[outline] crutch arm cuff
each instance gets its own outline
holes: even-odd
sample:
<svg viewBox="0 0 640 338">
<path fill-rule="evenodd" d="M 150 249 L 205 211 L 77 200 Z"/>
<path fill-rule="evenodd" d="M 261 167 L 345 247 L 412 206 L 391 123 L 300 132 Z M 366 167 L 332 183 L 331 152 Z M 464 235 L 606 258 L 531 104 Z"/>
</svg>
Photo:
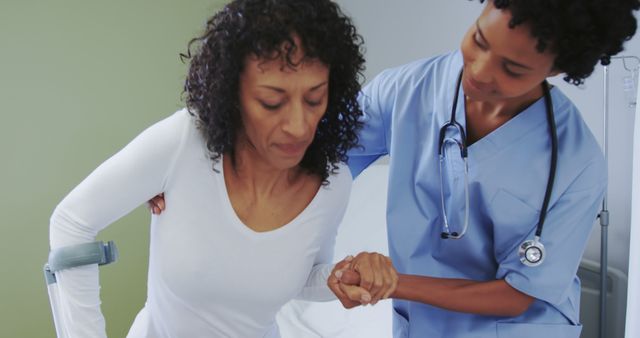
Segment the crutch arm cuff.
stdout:
<svg viewBox="0 0 640 338">
<path fill-rule="evenodd" d="M 86 243 L 63 247 L 53 250 L 49 254 L 48 261 L 45 265 L 44 270 L 47 284 L 55 283 L 55 272 L 66 269 L 81 266 L 93 264 L 104 265 L 109 264 L 116 261 L 118 257 L 118 250 L 113 241 L 106 242 L 98 241 L 91 243 Z"/>
</svg>

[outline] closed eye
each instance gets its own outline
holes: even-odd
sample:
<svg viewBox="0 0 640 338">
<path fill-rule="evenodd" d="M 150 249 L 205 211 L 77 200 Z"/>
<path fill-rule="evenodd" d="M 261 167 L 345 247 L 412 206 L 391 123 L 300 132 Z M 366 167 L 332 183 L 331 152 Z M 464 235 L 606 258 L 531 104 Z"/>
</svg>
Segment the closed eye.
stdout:
<svg viewBox="0 0 640 338">
<path fill-rule="evenodd" d="M 266 109 L 269 110 L 274 111 L 278 109 L 282 106 L 282 103 L 273 104 L 269 104 L 265 102 L 261 101 L 260 102 L 261 106 Z"/>
<path fill-rule="evenodd" d="M 488 48 L 487 46 L 482 39 L 479 33 L 477 31 L 473 36 L 473 40 L 476 45 L 477 46 L 483 50 L 485 50 Z"/>
<path fill-rule="evenodd" d="M 504 72 L 509 76 L 515 78 L 521 77 L 523 74 L 518 73 L 514 72 L 506 65 L 504 67 L 503 65 Z"/>
<path fill-rule="evenodd" d="M 320 106 L 322 104 L 322 100 L 314 101 L 309 100 L 305 100 L 305 101 L 309 106 L 313 107 Z"/>
</svg>

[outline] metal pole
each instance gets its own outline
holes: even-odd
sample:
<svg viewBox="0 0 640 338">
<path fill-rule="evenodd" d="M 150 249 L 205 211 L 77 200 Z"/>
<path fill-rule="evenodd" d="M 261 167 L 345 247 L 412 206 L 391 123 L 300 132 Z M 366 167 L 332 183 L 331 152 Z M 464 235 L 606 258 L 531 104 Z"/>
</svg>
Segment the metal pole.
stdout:
<svg viewBox="0 0 640 338">
<path fill-rule="evenodd" d="M 600 221 L 601 229 L 600 271 L 600 300 L 599 308 L 600 312 L 599 319 L 599 338 L 606 338 L 607 318 L 606 319 L 607 308 L 608 278 L 608 237 L 609 213 L 607 201 L 608 197 L 608 189 L 606 189 L 603 197 L 602 208 L 598 216 Z M 609 113 L 609 67 L 611 59 L 622 59 L 624 68 L 628 71 L 633 71 L 626 64 L 626 60 L 634 60 L 637 64 L 635 68 L 640 67 L 640 58 L 633 56 L 614 56 L 601 60 L 604 72 L 603 119 L 603 151 L 605 159 L 605 163 L 609 164 L 608 153 L 608 135 Z"/>
<path fill-rule="evenodd" d="M 606 331 L 607 324 L 606 317 L 607 291 L 607 285 L 608 237 L 609 213 L 607 203 L 608 192 L 605 189 L 602 205 L 602 209 L 599 215 L 601 230 L 600 275 L 600 297 L 599 308 L 600 312 L 599 319 L 599 338 L 607 338 Z M 609 95 L 609 78 L 608 63 L 604 65 L 604 81 L 603 126 L 603 151 L 606 163 L 608 164 L 608 117 Z"/>
</svg>

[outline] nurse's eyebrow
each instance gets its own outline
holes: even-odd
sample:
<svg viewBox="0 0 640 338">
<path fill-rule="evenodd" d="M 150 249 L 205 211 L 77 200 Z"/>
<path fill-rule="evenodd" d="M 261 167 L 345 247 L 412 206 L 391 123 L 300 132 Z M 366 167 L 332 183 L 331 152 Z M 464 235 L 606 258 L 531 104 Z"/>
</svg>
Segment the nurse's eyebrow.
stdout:
<svg viewBox="0 0 640 338">
<path fill-rule="evenodd" d="M 528 70 L 532 70 L 533 68 L 515 61 L 508 58 L 503 57 L 504 61 L 514 66 L 522 68 Z M 479 23 L 479 19 L 477 20 L 476 21 L 476 28 L 478 33 L 482 39 L 483 43 L 485 43 L 487 48 L 491 46 L 485 37 L 480 27 Z"/>
<path fill-rule="evenodd" d="M 523 64 L 521 64 L 512 60 L 508 59 L 509 58 L 504 58 L 505 62 L 517 67 L 519 67 L 527 70 L 531 70 L 534 69 L 530 67 Z"/>
<path fill-rule="evenodd" d="M 489 44 L 487 40 L 482 32 L 482 31 L 479 24 L 479 19 L 477 19 L 475 23 L 476 24 L 476 28 L 478 33 L 482 39 L 482 43 L 483 41 L 489 48 Z"/>
</svg>

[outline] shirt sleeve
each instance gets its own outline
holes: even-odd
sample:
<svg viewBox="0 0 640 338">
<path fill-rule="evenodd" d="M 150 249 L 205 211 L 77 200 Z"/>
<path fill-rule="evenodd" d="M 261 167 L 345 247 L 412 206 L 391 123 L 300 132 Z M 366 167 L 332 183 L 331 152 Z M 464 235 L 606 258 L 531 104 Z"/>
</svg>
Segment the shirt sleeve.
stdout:
<svg viewBox="0 0 640 338">
<path fill-rule="evenodd" d="M 587 165 L 548 211 L 541 238 L 546 251 L 546 257 L 538 267 L 528 267 L 521 263 L 518 254 L 518 247 L 523 241 L 534 238 L 536 224 L 528 225 L 533 229 L 523 238 L 512 238 L 507 234 L 496 234 L 496 245 L 510 248 L 503 253 L 496 253 L 499 265 L 496 278 L 505 279 L 508 284 L 520 291 L 536 298 L 556 305 L 567 299 L 584 251 L 606 188 L 606 167 L 603 160 L 598 159 Z M 516 224 L 521 224 L 523 219 L 533 219 L 537 222 L 539 212 L 507 193 L 499 193 L 492 204 L 499 205 L 504 217 Z M 528 217 L 523 217 L 523 212 L 529 213 Z"/>
<path fill-rule="evenodd" d="M 326 252 L 323 252 L 323 256 L 330 258 L 323 263 L 318 263 L 313 266 L 308 278 L 307 282 L 299 294 L 296 299 L 309 301 L 322 302 L 336 300 L 337 298 L 329 288 L 327 284 L 327 281 L 335 265 L 336 264 L 330 263 L 333 258 L 333 251 L 330 256 L 326 256 Z"/>
<path fill-rule="evenodd" d="M 94 241 L 98 232 L 164 190 L 165 183 L 174 164 L 183 135 L 187 113 L 183 111 L 177 113 L 145 130 L 123 149 L 103 163 L 65 197 L 54 210 L 50 220 L 50 245 L 52 250 L 62 247 Z M 98 266 L 94 264 L 56 272 L 60 314 L 60 321 L 69 337 L 106 337 L 104 318 L 100 309 Z"/>
<path fill-rule="evenodd" d="M 335 215 L 331 223 L 323 225 L 330 229 L 324 237 L 321 243 L 320 249 L 316 255 L 314 263 L 306 283 L 302 290 L 295 299 L 320 302 L 336 300 L 337 298 L 329 288 L 327 284 L 328 279 L 335 265 L 333 262 L 334 257 L 336 238 L 339 225 L 342 221 L 347 209 L 352 183 L 352 178 L 348 169 L 346 166 L 341 166 L 340 171 L 339 178 L 335 181 L 331 183 L 330 187 L 336 190 L 330 200 L 331 204 L 319 206 L 331 210 L 336 210 L 330 215 Z"/>
<path fill-rule="evenodd" d="M 359 146 L 352 148 L 348 154 L 348 164 L 354 179 L 373 162 L 380 157 L 389 154 L 389 146 L 391 138 L 391 134 L 390 123 L 393 104 L 395 100 L 396 90 L 394 82 L 391 76 L 393 70 L 387 70 L 374 78 L 361 92 L 358 99 L 361 108 L 363 112 L 362 120 L 363 126 L 358 135 Z"/>
</svg>

